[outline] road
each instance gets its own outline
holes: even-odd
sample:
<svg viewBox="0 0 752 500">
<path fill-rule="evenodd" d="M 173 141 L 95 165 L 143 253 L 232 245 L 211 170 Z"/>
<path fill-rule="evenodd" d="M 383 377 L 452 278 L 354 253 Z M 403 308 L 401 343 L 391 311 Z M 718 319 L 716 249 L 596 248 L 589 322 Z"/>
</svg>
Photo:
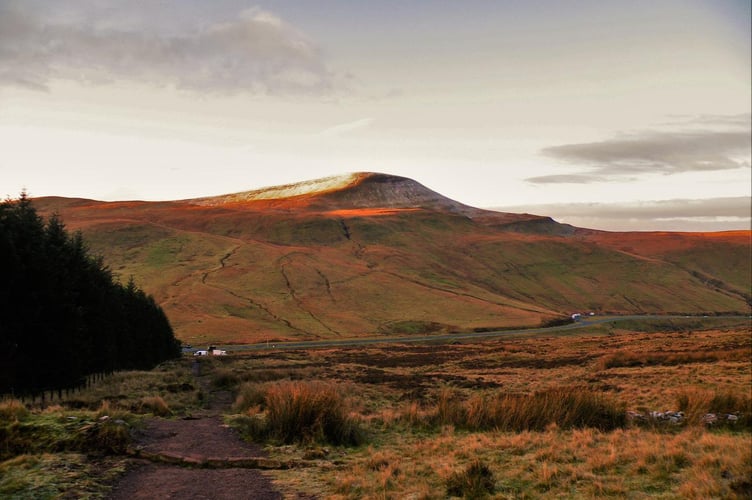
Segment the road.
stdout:
<svg viewBox="0 0 752 500">
<path fill-rule="evenodd" d="M 437 334 L 429 335 L 395 336 L 388 336 L 373 338 L 330 339 L 324 340 L 233 345 L 226 345 L 219 348 L 229 351 L 242 351 L 280 349 L 302 349 L 373 345 L 374 344 L 410 343 L 425 343 L 483 339 L 502 337 L 510 335 L 552 333 L 585 328 L 596 325 L 607 323 L 630 320 L 679 319 L 693 318 L 698 319 L 712 318 L 721 319 L 742 319 L 748 317 L 743 315 L 729 316 L 713 316 L 707 317 L 679 315 L 626 315 L 622 316 L 583 316 L 581 320 L 573 323 L 559 326 L 478 332 Z"/>
</svg>

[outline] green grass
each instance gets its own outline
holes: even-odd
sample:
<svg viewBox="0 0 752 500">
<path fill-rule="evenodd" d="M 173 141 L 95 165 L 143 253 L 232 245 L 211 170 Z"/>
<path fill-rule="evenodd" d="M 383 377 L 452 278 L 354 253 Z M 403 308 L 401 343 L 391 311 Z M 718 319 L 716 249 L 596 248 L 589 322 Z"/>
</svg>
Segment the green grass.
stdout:
<svg viewBox="0 0 752 500">
<path fill-rule="evenodd" d="M 409 334 L 426 334 L 438 332 L 449 328 L 448 325 L 427 321 L 405 320 L 407 321 L 401 321 L 391 322 L 383 325 L 379 328 L 379 332 L 385 334 Z"/>
<path fill-rule="evenodd" d="M 148 246 L 148 253 L 146 257 L 146 264 L 152 267 L 158 268 L 162 268 L 166 265 L 182 260 L 180 255 L 187 241 L 186 237 L 174 237 L 172 238 L 160 240 Z"/>
<path fill-rule="evenodd" d="M 144 398 L 159 396 L 170 410 L 176 414 L 182 414 L 194 408 L 200 398 L 200 391 L 191 373 L 190 361 L 186 358 L 164 363 L 151 371 L 123 371 L 107 376 L 87 389 L 77 392 L 62 401 L 69 407 L 93 410 L 98 409 L 103 401 L 108 401 L 112 408 L 137 413 L 150 413 L 149 405 L 144 405 Z"/>
<path fill-rule="evenodd" d="M 85 452 L 111 454 L 123 453 L 131 441 L 130 429 L 138 423 L 138 417 L 124 412 L 107 412 L 106 416 L 96 412 L 78 411 L 68 411 L 61 408 L 41 413 L 31 413 L 21 419 L 0 421 L 0 460 L 6 460 L 22 454 L 33 454 L 63 452 Z"/>
<path fill-rule="evenodd" d="M 43 499 L 72 498 L 95 499 L 105 498 L 111 485 L 125 469 L 127 460 L 124 454 L 132 442 L 133 434 L 145 416 L 157 415 L 165 417 L 192 411 L 202 403 L 202 394 L 197 390 L 189 368 L 192 358 L 165 363 L 153 371 L 127 371 L 107 376 L 85 389 L 58 400 L 25 404 L 16 400 L 0 401 L 0 499 Z M 207 367 L 207 372 L 212 372 L 213 367 Z"/>
<path fill-rule="evenodd" d="M 0 498 L 8 500 L 41 500 L 65 498 L 88 499 L 98 499 L 105 498 L 109 490 L 108 483 L 125 470 L 125 462 L 115 459 L 107 460 L 96 466 L 83 454 L 75 453 L 66 453 L 54 454 L 44 453 L 37 455 L 19 455 L 0 464 Z"/>
</svg>

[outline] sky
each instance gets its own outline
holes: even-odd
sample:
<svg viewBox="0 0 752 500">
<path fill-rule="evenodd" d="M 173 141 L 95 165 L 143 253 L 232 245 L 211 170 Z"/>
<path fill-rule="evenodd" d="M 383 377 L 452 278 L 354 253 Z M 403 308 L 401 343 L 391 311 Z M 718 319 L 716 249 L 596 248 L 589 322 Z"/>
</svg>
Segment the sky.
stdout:
<svg viewBox="0 0 752 500">
<path fill-rule="evenodd" d="M 24 188 L 32 197 L 52 195 L 110 200 L 173 200 L 230 193 L 351 172 L 374 171 L 409 177 L 448 197 L 473 206 L 546 215 L 580 226 L 614 230 L 708 230 L 749 229 L 752 176 L 750 153 L 752 65 L 750 0 L 494 0 L 382 0 L 375 2 L 344 0 L 130 0 L 0 0 L 0 196 L 17 196 Z"/>
</svg>

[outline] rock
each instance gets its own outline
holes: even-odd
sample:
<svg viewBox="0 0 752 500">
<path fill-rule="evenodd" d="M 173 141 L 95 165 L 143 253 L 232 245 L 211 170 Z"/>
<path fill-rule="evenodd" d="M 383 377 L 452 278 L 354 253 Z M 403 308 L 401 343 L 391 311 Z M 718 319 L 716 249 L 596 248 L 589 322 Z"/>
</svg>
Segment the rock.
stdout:
<svg viewBox="0 0 752 500">
<path fill-rule="evenodd" d="M 713 413 L 707 413 L 709 414 L 705 414 L 701 419 L 701 422 L 705 424 L 706 425 L 712 425 L 716 423 L 718 419 L 717 415 Z"/>
</svg>

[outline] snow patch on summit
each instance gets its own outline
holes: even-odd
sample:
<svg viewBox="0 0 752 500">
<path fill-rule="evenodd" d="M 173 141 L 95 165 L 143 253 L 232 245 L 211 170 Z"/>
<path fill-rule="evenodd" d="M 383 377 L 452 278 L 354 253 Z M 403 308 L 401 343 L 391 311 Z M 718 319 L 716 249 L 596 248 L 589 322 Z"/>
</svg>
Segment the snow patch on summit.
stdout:
<svg viewBox="0 0 752 500">
<path fill-rule="evenodd" d="M 358 180 L 358 174 L 352 173 L 348 174 L 327 177 L 303 182 L 267 188 L 249 192 L 244 194 L 249 196 L 245 199 L 254 199 L 258 200 L 269 199 L 286 198 L 336 190 L 346 188 Z"/>
<path fill-rule="evenodd" d="M 218 205 L 226 203 L 234 203 L 248 201 L 270 200 L 291 198 L 295 197 L 328 192 L 344 189 L 358 182 L 364 174 L 360 173 L 349 173 L 296 183 L 270 187 L 220 196 L 187 200 L 202 205 Z"/>
</svg>

